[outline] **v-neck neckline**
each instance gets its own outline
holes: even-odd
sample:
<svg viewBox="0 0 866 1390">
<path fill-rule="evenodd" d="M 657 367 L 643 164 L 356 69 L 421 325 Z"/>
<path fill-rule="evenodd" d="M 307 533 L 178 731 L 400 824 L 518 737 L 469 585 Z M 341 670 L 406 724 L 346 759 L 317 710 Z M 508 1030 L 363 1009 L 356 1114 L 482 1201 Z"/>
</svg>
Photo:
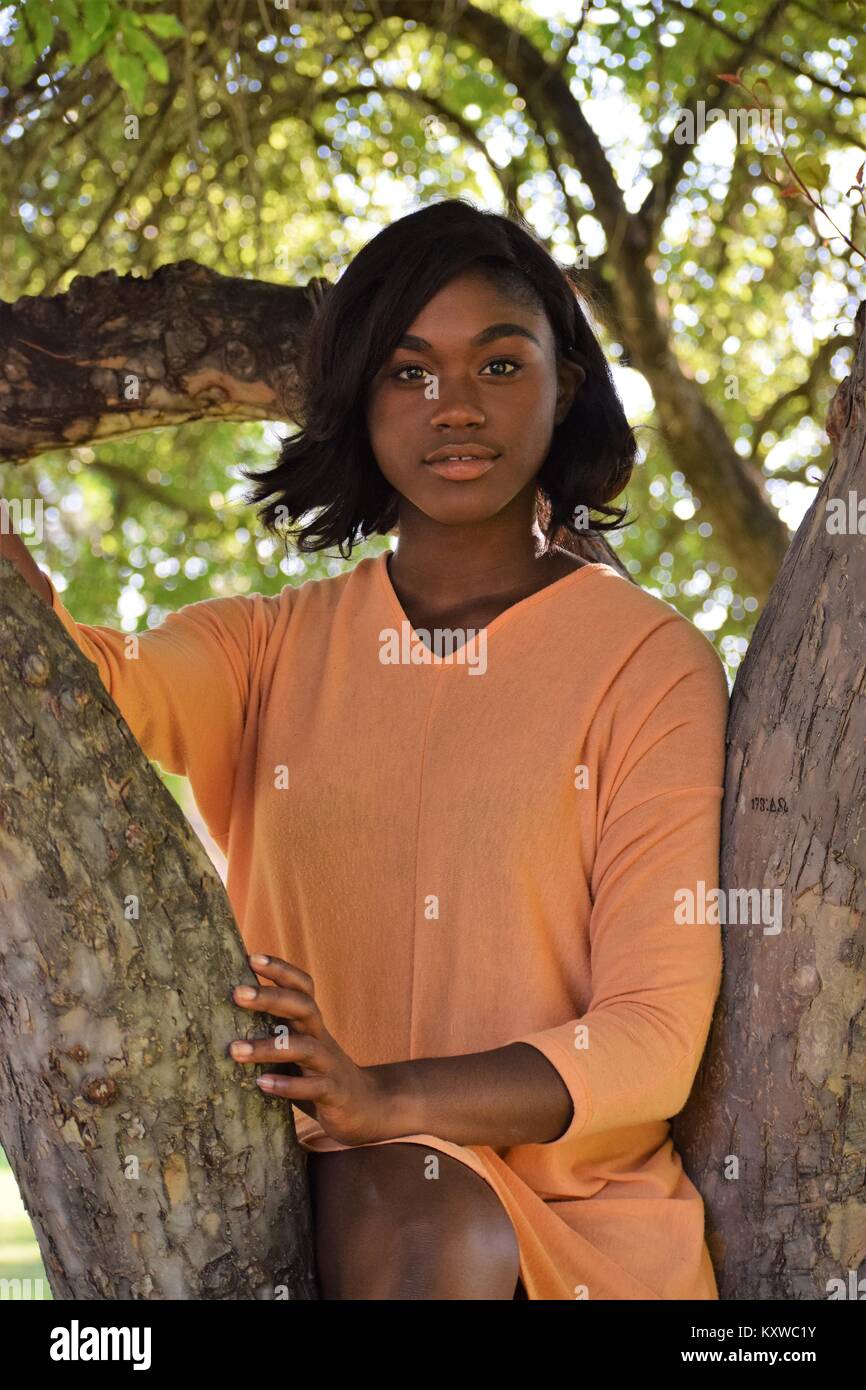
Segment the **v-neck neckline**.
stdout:
<svg viewBox="0 0 866 1390">
<path fill-rule="evenodd" d="M 413 642 L 419 644 L 425 654 L 425 664 L 442 665 L 451 665 L 460 660 L 458 654 L 474 648 L 483 633 L 486 641 L 511 615 L 530 607 L 568 586 L 574 584 L 579 577 L 589 571 L 609 570 L 616 573 L 610 566 L 603 562 L 587 562 L 574 570 L 504 609 L 483 628 L 468 629 L 475 635 L 445 659 L 423 643 L 404 610 L 392 582 L 388 567 L 388 560 L 393 551 L 387 548 L 374 560 L 392 608 L 409 630 Z"/>
</svg>

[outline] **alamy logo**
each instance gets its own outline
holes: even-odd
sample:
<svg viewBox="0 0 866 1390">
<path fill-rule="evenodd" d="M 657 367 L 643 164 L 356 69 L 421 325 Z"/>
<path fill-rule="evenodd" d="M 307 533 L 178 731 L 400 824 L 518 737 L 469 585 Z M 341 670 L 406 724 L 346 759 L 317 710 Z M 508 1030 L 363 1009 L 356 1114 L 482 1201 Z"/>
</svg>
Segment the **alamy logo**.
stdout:
<svg viewBox="0 0 866 1390">
<path fill-rule="evenodd" d="M 762 934 L 775 935 L 781 931 L 782 917 L 782 889 L 729 889 L 711 888 L 708 892 L 704 880 L 697 880 L 697 891 L 691 888 L 678 888 L 674 894 L 675 909 L 674 918 L 676 924 L 734 924 L 765 923 Z"/>
<path fill-rule="evenodd" d="M 55 1361 L 132 1361 L 134 1370 L 150 1369 L 151 1362 L 151 1327 L 81 1327 L 77 1319 L 73 1319 L 69 1327 L 57 1326 L 51 1332 L 50 1358 Z"/>
<path fill-rule="evenodd" d="M 40 544 L 43 539 L 43 511 L 44 503 L 42 498 L 12 499 L 0 498 L 0 534 L 11 534 L 32 537 L 35 543 Z"/>
<path fill-rule="evenodd" d="M 44 1280 L 39 1277 L 33 1279 L 27 1278 L 11 1277 L 13 1278 L 0 1278 L 0 1301 L 13 1300 L 29 1301 L 34 1300 L 45 1300 Z"/>
<path fill-rule="evenodd" d="M 697 100 L 695 109 L 681 109 L 673 135 L 674 143 L 693 145 L 701 138 L 710 124 L 718 121 L 729 124 L 738 143 L 744 143 L 749 139 L 754 140 L 759 136 L 766 137 L 770 130 L 778 137 L 783 133 L 784 112 L 779 108 L 758 110 L 754 108 L 733 108 L 729 110 L 711 107 L 708 111 L 704 100 Z"/>
<path fill-rule="evenodd" d="M 845 499 L 838 497 L 831 497 L 826 499 L 825 531 L 829 534 L 856 535 L 866 535 L 866 498 L 860 498 L 855 489 L 849 489 L 847 497 L 847 505 Z"/>
<path fill-rule="evenodd" d="M 379 659 L 382 664 L 421 665 L 428 663 L 427 653 L 431 653 L 446 663 L 468 666 L 470 675 L 484 674 L 487 668 L 486 651 L 486 629 L 415 629 L 405 620 L 398 629 L 384 628 L 379 633 L 380 646 Z"/>
</svg>

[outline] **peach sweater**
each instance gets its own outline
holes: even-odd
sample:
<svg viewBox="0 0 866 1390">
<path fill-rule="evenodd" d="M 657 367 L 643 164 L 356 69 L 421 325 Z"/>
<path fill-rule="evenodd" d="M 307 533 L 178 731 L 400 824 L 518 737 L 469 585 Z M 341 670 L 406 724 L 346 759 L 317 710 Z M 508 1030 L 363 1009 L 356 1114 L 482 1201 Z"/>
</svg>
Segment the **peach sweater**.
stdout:
<svg viewBox="0 0 866 1390">
<path fill-rule="evenodd" d="M 493 1187 L 511 1217 L 520 1245 L 521 1277 L 530 1299 L 711 1300 L 719 1297 L 704 1237 L 704 1205 L 671 1142 L 669 1121 L 687 1100 L 704 1046 L 721 978 L 720 926 L 700 923 L 702 894 L 717 886 L 728 688 L 721 663 L 708 640 L 673 608 L 600 563 L 581 568 L 500 614 L 459 658 L 417 643 L 393 588 L 385 551 L 335 578 L 284 587 L 279 594 L 209 599 L 185 606 L 139 636 L 138 659 L 126 660 L 127 633 L 74 621 L 52 587 L 55 612 L 99 674 L 146 754 L 171 772 L 188 776 L 202 815 L 228 861 L 227 890 L 246 949 L 278 955 L 310 972 L 327 1026 L 358 1065 L 477 1052 L 521 1041 L 540 1049 L 568 1086 L 574 1113 L 561 1138 L 502 1149 L 460 1145 L 427 1133 L 399 1138 L 463 1161 Z M 299 1139 L 310 1150 L 341 1149 L 309 1115 L 294 1107 Z M 698 899 L 696 922 L 677 906 L 690 891 Z"/>
</svg>

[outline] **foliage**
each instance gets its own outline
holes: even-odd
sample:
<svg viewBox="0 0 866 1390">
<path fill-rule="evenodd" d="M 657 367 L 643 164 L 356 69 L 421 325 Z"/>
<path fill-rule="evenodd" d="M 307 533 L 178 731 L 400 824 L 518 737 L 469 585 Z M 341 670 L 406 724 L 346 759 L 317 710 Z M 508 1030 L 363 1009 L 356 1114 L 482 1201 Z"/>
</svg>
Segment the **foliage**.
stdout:
<svg viewBox="0 0 866 1390">
<path fill-rule="evenodd" d="M 172 13 L 144 0 L 32 0 L 8 7 L 0 73 L 1 190 L 13 211 L 0 227 L 7 296 L 57 292 L 78 272 L 150 273 L 160 264 L 190 256 L 221 271 L 289 283 L 336 275 L 378 227 L 427 199 L 459 194 L 500 210 L 514 202 L 564 265 L 585 254 L 601 268 L 608 249 L 584 172 L 561 157 L 559 136 L 533 119 L 536 84 L 507 82 L 494 59 L 461 36 L 454 6 L 227 3 L 186 0 Z M 735 447 L 768 481 L 773 503 L 792 527 L 798 523 L 828 462 L 822 427 L 826 406 L 851 357 L 838 332 L 853 321 L 863 261 L 804 200 L 787 197 L 775 173 L 782 160 L 772 141 L 739 142 L 711 127 L 682 163 L 650 256 L 673 352 L 705 391 Z M 473 8 L 496 16 L 564 73 L 601 142 L 631 211 L 640 207 L 670 159 L 677 113 L 701 96 L 710 107 L 735 69 L 752 88 L 762 81 L 782 108 L 786 150 L 840 227 L 853 229 L 855 172 L 864 146 L 863 35 L 850 5 L 736 0 L 583 5 L 481 0 Z M 81 620 L 151 624 L 171 607 L 218 592 L 276 591 L 284 583 L 331 572 L 327 558 L 299 563 L 258 545 L 254 514 L 236 501 L 235 466 L 275 456 L 275 435 L 268 427 L 204 424 L 46 456 L 22 468 L 0 470 L 4 496 L 37 489 L 57 507 L 38 560 L 70 578 L 69 606 Z M 639 519 L 618 542 L 634 577 L 700 624 L 735 670 L 757 613 L 658 433 L 641 431 L 648 455 L 626 496 Z M 652 400 L 611 330 L 601 330 L 635 423 L 652 423 Z"/>
</svg>

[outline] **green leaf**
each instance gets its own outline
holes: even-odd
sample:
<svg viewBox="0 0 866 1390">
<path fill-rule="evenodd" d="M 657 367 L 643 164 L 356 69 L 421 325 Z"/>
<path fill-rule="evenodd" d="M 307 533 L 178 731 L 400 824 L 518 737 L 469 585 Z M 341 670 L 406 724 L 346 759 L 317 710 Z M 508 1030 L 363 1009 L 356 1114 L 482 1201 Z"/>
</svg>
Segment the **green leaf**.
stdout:
<svg viewBox="0 0 866 1390">
<path fill-rule="evenodd" d="M 61 25 L 70 41 L 80 32 L 82 23 L 75 0 L 54 0 L 54 9 L 60 20 Z"/>
<path fill-rule="evenodd" d="M 162 13 L 148 15 L 141 15 L 141 20 L 157 37 L 162 38 L 183 37 L 186 32 L 182 24 L 174 15 Z"/>
<path fill-rule="evenodd" d="M 98 51 L 104 46 L 108 33 L 101 33 L 94 35 L 89 35 L 82 29 L 74 32 L 69 32 L 69 56 L 74 66 L 81 67 Z"/>
<path fill-rule="evenodd" d="M 139 59 L 130 53 L 112 46 L 106 49 L 106 64 L 118 83 L 129 95 L 134 105 L 140 107 L 143 103 L 147 79 L 146 71 Z"/>
<path fill-rule="evenodd" d="M 168 64 L 162 51 L 149 36 L 136 27 L 131 15 L 123 15 L 120 20 L 125 43 L 129 50 L 142 58 L 148 71 L 154 79 L 162 83 L 168 82 L 169 76 Z"/>
<path fill-rule="evenodd" d="M 813 189 L 819 191 L 825 186 L 830 172 L 829 166 L 819 160 L 815 154 L 807 154 L 796 160 L 794 166 L 796 172 L 804 184 Z"/>
<path fill-rule="evenodd" d="M 760 77 L 754 82 L 752 90 L 759 103 L 766 106 L 773 105 L 774 101 L 767 78 Z"/>
<path fill-rule="evenodd" d="M 41 53 L 52 45 L 54 34 L 54 27 L 51 20 L 50 10 L 44 0 L 29 0 L 25 12 L 27 22 L 35 40 L 36 52 Z"/>
<path fill-rule="evenodd" d="M 110 12 L 109 0 L 84 0 L 84 25 L 86 33 L 92 37 L 99 35 L 108 27 Z"/>
<path fill-rule="evenodd" d="M 19 31 L 16 35 L 9 56 L 9 70 L 13 83 L 18 84 L 23 83 L 30 74 L 36 61 L 37 55 L 33 43 L 25 37 L 23 32 Z"/>
</svg>

